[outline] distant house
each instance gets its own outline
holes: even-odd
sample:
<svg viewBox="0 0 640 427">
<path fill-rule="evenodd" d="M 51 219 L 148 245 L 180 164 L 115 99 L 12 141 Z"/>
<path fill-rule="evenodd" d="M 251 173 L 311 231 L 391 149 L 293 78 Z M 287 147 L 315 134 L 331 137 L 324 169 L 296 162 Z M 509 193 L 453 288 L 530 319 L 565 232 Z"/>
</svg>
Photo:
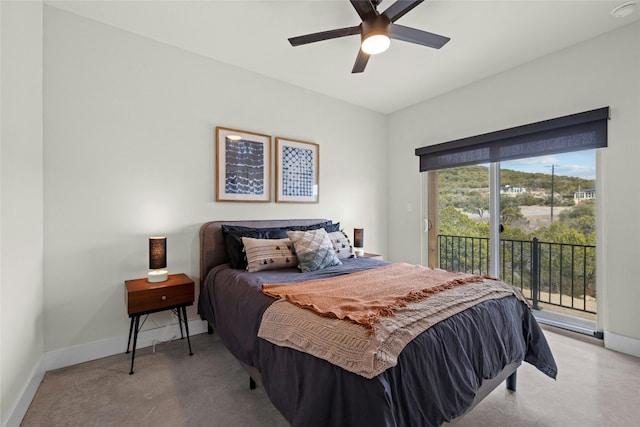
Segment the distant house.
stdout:
<svg viewBox="0 0 640 427">
<path fill-rule="evenodd" d="M 590 189 L 580 190 L 580 189 L 576 192 L 574 192 L 574 202 L 576 205 L 586 200 L 596 199 L 596 190 L 594 189 Z"/>
<path fill-rule="evenodd" d="M 527 192 L 526 188 L 522 187 L 518 187 L 507 185 L 505 185 L 500 191 L 501 194 L 512 195 L 523 194 Z"/>
</svg>

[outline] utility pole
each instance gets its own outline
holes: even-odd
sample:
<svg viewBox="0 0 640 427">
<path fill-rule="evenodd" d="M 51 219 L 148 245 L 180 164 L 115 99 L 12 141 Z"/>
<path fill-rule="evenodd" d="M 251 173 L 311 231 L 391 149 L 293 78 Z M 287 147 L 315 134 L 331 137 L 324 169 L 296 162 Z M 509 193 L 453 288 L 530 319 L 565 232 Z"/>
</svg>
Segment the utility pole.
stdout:
<svg viewBox="0 0 640 427">
<path fill-rule="evenodd" d="M 551 172 L 552 170 L 551 177 L 551 199 L 550 208 L 551 206 L 550 213 L 550 217 L 551 225 L 553 222 L 553 217 L 554 197 L 554 169 L 555 165 L 551 164 Z"/>
</svg>

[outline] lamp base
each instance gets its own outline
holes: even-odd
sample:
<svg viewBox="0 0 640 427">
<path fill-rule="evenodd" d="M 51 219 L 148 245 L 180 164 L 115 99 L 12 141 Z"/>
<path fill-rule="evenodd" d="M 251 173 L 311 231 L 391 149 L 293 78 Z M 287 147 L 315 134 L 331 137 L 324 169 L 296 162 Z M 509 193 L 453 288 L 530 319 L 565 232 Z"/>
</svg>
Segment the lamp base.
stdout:
<svg viewBox="0 0 640 427">
<path fill-rule="evenodd" d="M 148 282 L 152 283 L 161 282 L 168 280 L 168 271 L 166 270 L 153 270 L 148 273 Z"/>
<path fill-rule="evenodd" d="M 358 257 L 363 257 L 365 253 L 364 248 L 356 248 L 358 247 L 354 248 L 354 252 L 357 258 Z"/>
</svg>

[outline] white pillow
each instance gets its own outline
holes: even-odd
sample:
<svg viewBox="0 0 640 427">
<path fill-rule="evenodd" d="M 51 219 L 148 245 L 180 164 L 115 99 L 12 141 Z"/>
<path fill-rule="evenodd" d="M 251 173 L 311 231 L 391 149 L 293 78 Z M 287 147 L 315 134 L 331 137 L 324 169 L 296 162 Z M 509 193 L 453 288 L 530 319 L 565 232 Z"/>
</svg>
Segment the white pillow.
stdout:
<svg viewBox="0 0 640 427">
<path fill-rule="evenodd" d="M 297 255 L 299 264 L 298 266 L 302 272 L 307 272 L 322 269 L 330 266 L 342 264 L 334 249 L 328 234 L 323 228 L 315 230 L 303 231 L 288 231 L 287 234 L 293 243 L 296 255 Z"/>
<path fill-rule="evenodd" d="M 347 235 L 342 231 L 337 231 L 335 232 L 329 232 L 328 234 L 333 247 L 339 259 L 350 258 L 354 257 L 353 249 L 349 239 Z"/>
<path fill-rule="evenodd" d="M 258 239 L 246 237 L 242 237 L 242 240 L 247 260 L 247 271 L 252 272 L 267 270 L 272 270 L 286 268 L 294 268 L 298 265 L 298 260 L 293 249 L 293 244 L 290 239 L 286 238 L 282 239 Z"/>
</svg>

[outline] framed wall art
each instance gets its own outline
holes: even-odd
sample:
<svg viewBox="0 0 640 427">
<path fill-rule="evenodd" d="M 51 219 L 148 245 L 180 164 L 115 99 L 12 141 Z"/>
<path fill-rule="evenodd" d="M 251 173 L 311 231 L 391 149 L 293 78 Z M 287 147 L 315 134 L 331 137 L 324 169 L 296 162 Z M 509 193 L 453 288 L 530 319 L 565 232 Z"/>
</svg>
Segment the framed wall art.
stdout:
<svg viewBox="0 0 640 427">
<path fill-rule="evenodd" d="M 216 126 L 216 201 L 255 202 L 271 202 L 271 187 L 270 183 L 271 175 L 271 136 Z"/>
<path fill-rule="evenodd" d="M 276 142 L 276 202 L 318 203 L 319 199 L 319 144 L 294 140 L 277 137 Z"/>
</svg>

